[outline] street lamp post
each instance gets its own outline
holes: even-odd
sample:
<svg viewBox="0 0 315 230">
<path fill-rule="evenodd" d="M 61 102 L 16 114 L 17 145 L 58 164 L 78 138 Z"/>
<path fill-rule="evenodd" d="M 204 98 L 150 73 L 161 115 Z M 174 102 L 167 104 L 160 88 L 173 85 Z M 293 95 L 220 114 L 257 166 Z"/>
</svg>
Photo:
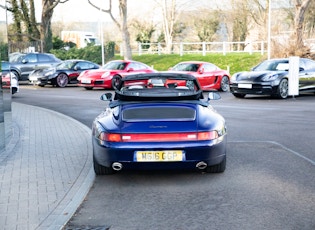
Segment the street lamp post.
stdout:
<svg viewBox="0 0 315 230">
<path fill-rule="evenodd" d="M 268 4 L 268 39 L 267 44 L 268 42 L 268 61 L 271 57 L 271 0 L 267 0 L 269 1 Z"/>
</svg>

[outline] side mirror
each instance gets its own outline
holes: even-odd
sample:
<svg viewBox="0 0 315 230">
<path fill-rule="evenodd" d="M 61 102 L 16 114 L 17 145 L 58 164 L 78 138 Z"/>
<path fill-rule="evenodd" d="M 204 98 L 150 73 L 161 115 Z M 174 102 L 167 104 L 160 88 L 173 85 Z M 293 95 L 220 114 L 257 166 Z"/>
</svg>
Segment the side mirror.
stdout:
<svg viewBox="0 0 315 230">
<path fill-rule="evenodd" d="M 106 93 L 102 95 L 101 95 L 100 99 L 104 101 L 112 101 L 112 93 Z"/>
<path fill-rule="evenodd" d="M 128 67 L 127 72 L 131 72 L 135 70 L 133 68 L 129 68 Z"/>
<path fill-rule="evenodd" d="M 198 71 L 199 74 L 203 74 L 204 72 L 204 68 L 200 68 Z"/>
<path fill-rule="evenodd" d="M 208 97 L 208 101 L 213 100 L 217 100 L 221 99 L 221 97 L 219 93 L 217 92 L 209 92 Z"/>
<path fill-rule="evenodd" d="M 24 64 L 28 63 L 28 59 L 22 59 L 21 63 L 22 62 Z"/>
</svg>

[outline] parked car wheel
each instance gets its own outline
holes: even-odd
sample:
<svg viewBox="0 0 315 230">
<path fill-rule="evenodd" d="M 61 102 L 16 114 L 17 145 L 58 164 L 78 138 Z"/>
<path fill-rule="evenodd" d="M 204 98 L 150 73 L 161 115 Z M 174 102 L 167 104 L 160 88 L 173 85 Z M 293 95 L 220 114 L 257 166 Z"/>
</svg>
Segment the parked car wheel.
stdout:
<svg viewBox="0 0 315 230">
<path fill-rule="evenodd" d="M 210 166 L 207 167 L 206 170 L 208 173 L 221 173 L 225 171 L 226 167 L 226 156 L 225 156 L 221 163 L 216 165 Z"/>
<path fill-rule="evenodd" d="M 229 78 L 227 76 L 223 76 L 221 80 L 221 84 L 220 89 L 221 91 L 226 92 L 229 90 Z"/>
<path fill-rule="evenodd" d="M 68 83 L 68 76 L 66 74 L 63 73 L 59 74 L 56 78 L 56 85 L 59 87 L 65 87 Z"/>
<path fill-rule="evenodd" d="M 113 75 L 112 82 L 112 88 L 114 89 L 119 88 L 119 84 L 120 85 L 122 81 L 121 80 L 121 76 L 117 75 L 115 75 L 114 77 Z"/>
<path fill-rule="evenodd" d="M 95 158 L 94 156 L 93 158 L 93 162 L 94 170 L 96 175 L 107 175 L 114 174 L 114 170 L 112 168 L 103 166 L 99 164 Z"/>
<path fill-rule="evenodd" d="M 283 99 L 287 98 L 288 94 L 288 80 L 285 78 L 281 80 L 278 87 L 277 92 L 275 96 L 278 98 Z"/>
</svg>

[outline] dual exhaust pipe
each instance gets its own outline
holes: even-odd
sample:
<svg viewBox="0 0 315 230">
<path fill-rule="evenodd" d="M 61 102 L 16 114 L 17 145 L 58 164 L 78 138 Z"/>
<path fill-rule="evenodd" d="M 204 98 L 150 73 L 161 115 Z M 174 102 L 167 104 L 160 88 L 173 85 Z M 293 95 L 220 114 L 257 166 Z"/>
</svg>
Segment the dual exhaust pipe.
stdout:
<svg viewBox="0 0 315 230">
<path fill-rule="evenodd" d="M 116 171 L 121 171 L 123 167 L 123 165 L 122 164 L 118 162 L 114 162 L 112 165 L 112 169 Z M 196 166 L 197 169 L 202 170 L 206 169 L 208 165 L 207 164 L 206 162 L 202 161 L 201 161 L 197 163 Z"/>
</svg>

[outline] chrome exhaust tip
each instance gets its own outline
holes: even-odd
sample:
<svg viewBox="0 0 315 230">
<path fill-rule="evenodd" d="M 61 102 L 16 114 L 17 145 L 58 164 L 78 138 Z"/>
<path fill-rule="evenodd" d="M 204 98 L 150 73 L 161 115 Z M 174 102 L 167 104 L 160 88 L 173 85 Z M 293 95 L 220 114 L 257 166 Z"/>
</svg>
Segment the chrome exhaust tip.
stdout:
<svg viewBox="0 0 315 230">
<path fill-rule="evenodd" d="M 118 171 L 122 170 L 123 166 L 122 164 L 118 162 L 114 162 L 112 165 L 113 170 Z"/>
<path fill-rule="evenodd" d="M 202 161 L 200 163 L 199 161 L 196 165 L 196 168 L 200 169 L 198 170 L 203 170 L 207 168 L 207 163 L 206 163 Z"/>
</svg>

